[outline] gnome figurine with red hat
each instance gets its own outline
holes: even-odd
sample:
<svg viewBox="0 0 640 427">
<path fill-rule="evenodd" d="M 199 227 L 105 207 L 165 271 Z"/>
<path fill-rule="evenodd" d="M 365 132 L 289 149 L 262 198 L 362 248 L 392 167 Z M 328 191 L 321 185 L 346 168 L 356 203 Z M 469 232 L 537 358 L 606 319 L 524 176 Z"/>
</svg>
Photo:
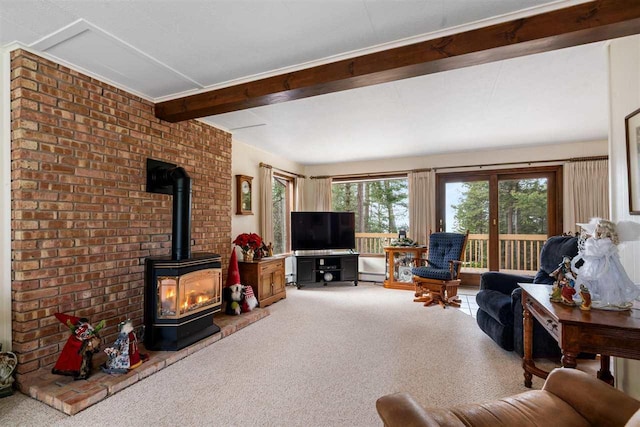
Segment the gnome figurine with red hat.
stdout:
<svg viewBox="0 0 640 427">
<path fill-rule="evenodd" d="M 258 301 L 254 295 L 251 285 L 244 286 L 241 284 L 238 263 L 235 248 L 231 254 L 226 285 L 223 294 L 226 303 L 225 314 L 236 315 L 241 313 L 250 311 L 258 305 Z"/>
<path fill-rule="evenodd" d="M 105 325 L 104 319 L 94 328 L 86 318 L 81 318 L 60 313 L 54 313 L 55 317 L 62 323 L 68 326 L 72 333 L 68 339 L 51 373 L 62 375 L 73 376 L 75 380 L 86 379 L 91 372 L 93 354 L 99 351 L 101 340 L 99 332 Z"/>
</svg>

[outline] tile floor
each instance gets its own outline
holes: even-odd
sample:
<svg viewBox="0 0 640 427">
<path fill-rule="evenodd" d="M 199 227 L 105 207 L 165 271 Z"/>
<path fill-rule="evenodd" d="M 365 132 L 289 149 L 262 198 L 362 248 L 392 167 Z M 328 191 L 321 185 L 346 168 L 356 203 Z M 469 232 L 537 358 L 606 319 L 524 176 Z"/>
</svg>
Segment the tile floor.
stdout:
<svg viewBox="0 0 640 427">
<path fill-rule="evenodd" d="M 462 301 L 461 307 L 458 309 L 463 312 L 475 318 L 477 313 L 478 307 L 477 302 L 476 304 L 475 296 L 479 290 L 478 288 L 466 287 L 461 286 L 458 291 L 458 295 Z"/>
</svg>

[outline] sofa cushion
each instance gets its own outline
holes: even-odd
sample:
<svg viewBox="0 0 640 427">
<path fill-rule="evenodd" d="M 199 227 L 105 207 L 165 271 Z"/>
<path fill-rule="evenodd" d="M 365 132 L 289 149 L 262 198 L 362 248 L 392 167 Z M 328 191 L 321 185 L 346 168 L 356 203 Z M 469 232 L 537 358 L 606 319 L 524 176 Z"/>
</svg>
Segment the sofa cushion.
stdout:
<svg viewBox="0 0 640 427">
<path fill-rule="evenodd" d="M 504 325 L 508 325 L 513 323 L 513 314 L 511 304 L 511 296 L 498 291 L 490 290 L 485 290 L 476 294 L 476 300 L 478 307 L 484 311 L 501 324 Z"/>
<path fill-rule="evenodd" d="M 444 269 L 434 268 L 426 266 L 416 267 L 412 268 L 412 274 L 425 278 L 443 280 L 451 280 L 451 273 L 449 269 Z"/>
</svg>

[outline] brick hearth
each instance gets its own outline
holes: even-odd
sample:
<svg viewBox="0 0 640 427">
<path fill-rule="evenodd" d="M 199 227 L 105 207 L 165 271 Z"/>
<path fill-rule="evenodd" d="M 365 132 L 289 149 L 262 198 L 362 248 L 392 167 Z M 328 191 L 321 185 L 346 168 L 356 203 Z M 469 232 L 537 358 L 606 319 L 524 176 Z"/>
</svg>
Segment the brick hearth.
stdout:
<svg viewBox="0 0 640 427">
<path fill-rule="evenodd" d="M 92 375 L 86 380 L 75 381 L 70 377 L 52 374 L 49 369 L 43 369 L 27 375 L 20 384 L 21 391 L 35 399 L 69 415 L 73 415 L 95 404 L 178 361 L 263 318 L 270 314 L 268 308 L 256 308 L 252 312 L 243 314 L 239 316 L 229 316 L 219 312 L 214 317 L 214 322 L 221 328 L 221 332 L 213 335 L 179 351 L 148 351 L 141 347 L 141 352 L 149 355 L 149 359 L 139 367 L 125 374 L 112 375 L 103 372 L 98 368 L 106 359 L 106 355 L 102 351 L 94 357 L 94 369 Z"/>
</svg>

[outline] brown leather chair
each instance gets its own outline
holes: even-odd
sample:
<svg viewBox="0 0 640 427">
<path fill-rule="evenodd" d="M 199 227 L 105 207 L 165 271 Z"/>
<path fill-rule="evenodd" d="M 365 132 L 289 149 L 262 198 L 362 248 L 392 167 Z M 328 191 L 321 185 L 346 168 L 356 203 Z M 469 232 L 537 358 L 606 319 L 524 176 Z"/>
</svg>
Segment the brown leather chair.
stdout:
<svg viewBox="0 0 640 427">
<path fill-rule="evenodd" d="M 558 368 L 550 373 L 542 389 L 528 391 L 509 397 L 487 403 L 462 405 L 447 409 L 441 408 L 426 409 L 421 406 L 407 393 L 398 393 L 384 396 L 377 400 L 376 405 L 379 414 L 386 427 L 445 426 L 472 426 L 477 427 L 516 426 L 520 427 L 533 426 L 545 427 L 552 426 L 640 426 L 640 402 L 590 375 L 574 369 Z"/>
</svg>

